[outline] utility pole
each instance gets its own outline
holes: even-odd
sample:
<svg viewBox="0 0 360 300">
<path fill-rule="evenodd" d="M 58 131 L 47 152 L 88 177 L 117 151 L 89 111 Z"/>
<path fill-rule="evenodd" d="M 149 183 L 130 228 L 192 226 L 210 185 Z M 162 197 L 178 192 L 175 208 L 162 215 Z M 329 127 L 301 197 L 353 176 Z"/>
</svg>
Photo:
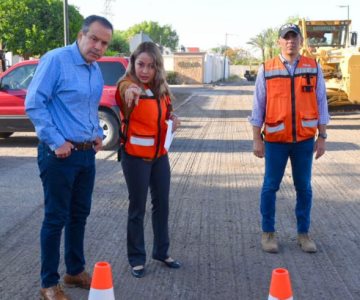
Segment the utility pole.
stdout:
<svg viewBox="0 0 360 300">
<path fill-rule="evenodd" d="M 104 11 L 102 12 L 107 19 L 111 20 L 114 15 L 112 8 L 112 2 L 114 2 L 117 0 L 104 0 Z"/>
<path fill-rule="evenodd" d="M 227 45 L 227 41 L 228 33 L 225 33 L 225 40 L 224 55 L 224 68 L 223 77 L 223 81 L 227 80 L 226 79 L 226 60 L 227 56 L 226 55 Z"/>
<path fill-rule="evenodd" d="M 225 40 L 224 57 L 224 70 L 223 79 L 225 82 L 226 76 L 226 66 L 228 65 L 227 62 L 227 57 L 226 53 L 228 46 L 227 47 L 228 37 L 229 35 L 233 36 L 237 36 L 237 34 L 225 33 Z"/>
<path fill-rule="evenodd" d="M 63 7 L 64 25 L 64 44 L 65 46 L 69 44 L 69 27 L 68 10 L 68 2 L 67 0 L 63 0 Z"/>
</svg>

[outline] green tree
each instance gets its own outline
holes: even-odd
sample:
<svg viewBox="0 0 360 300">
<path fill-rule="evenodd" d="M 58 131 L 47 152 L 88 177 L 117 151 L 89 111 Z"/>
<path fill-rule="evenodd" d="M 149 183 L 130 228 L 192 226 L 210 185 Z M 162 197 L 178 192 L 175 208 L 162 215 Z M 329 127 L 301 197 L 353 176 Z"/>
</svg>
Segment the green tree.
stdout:
<svg viewBox="0 0 360 300">
<path fill-rule="evenodd" d="M 244 49 L 240 48 L 235 48 L 234 51 L 236 54 L 235 58 L 234 56 L 233 64 L 238 65 L 250 65 L 257 64 L 259 63 L 257 58 L 253 56 L 252 55 L 250 52 Z"/>
<path fill-rule="evenodd" d="M 0 30 L 1 34 L 0 39 L 6 50 L 22 56 L 26 59 L 32 56 L 38 56 L 43 54 L 49 50 L 55 48 L 62 46 L 64 41 L 63 32 L 63 2 L 60 0 L 0 0 Z M 74 6 L 70 5 L 68 7 L 70 41 L 74 41 L 81 26 L 83 18 Z"/>
<path fill-rule="evenodd" d="M 127 39 L 124 31 L 116 30 L 115 29 L 112 40 L 106 53 L 106 55 L 114 55 L 118 54 L 125 55 L 129 55 L 130 53 L 128 40 Z"/>
<path fill-rule="evenodd" d="M 134 36 L 142 32 L 146 34 L 156 43 L 162 46 L 169 47 L 173 51 L 177 49 L 179 38 L 175 30 L 169 25 L 160 26 L 157 22 L 149 21 L 145 21 L 134 25 L 128 29 L 125 33 L 125 35 L 128 41 Z"/>
<path fill-rule="evenodd" d="M 262 61 L 264 62 L 266 58 L 265 56 L 266 44 L 266 40 L 265 31 L 263 31 L 263 32 L 257 35 L 253 38 L 251 38 L 249 42 L 246 43 L 250 45 L 251 45 L 255 48 L 257 48 L 261 51 L 262 57 Z"/>
<path fill-rule="evenodd" d="M 287 19 L 286 23 L 289 23 L 298 24 L 298 22 L 300 19 L 301 18 L 297 15 L 293 16 L 291 16 Z"/>
<path fill-rule="evenodd" d="M 260 50 L 262 54 L 262 60 L 264 61 L 268 58 L 272 58 L 280 53 L 279 47 L 277 47 L 278 36 L 278 32 L 279 28 L 268 28 L 261 33 L 259 34 L 255 37 L 250 39 L 250 41 L 246 43 L 249 44 Z M 289 23 L 298 24 L 299 18 L 299 16 L 290 16 L 285 22 L 285 23 Z"/>
<path fill-rule="evenodd" d="M 230 64 L 234 64 L 236 60 L 237 53 L 236 50 L 232 49 L 233 48 L 230 48 L 226 49 L 224 53 L 227 58 L 228 56 L 228 58 L 230 62 Z"/>
<path fill-rule="evenodd" d="M 211 49 L 212 52 L 217 53 L 223 54 L 229 50 L 230 49 L 231 49 L 230 47 L 223 45 L 216 47 Z"/>
<path fill-rule="evenodd" d="M 267 58 L 273 58 L 276 54 L 277 45 L 278 37 L 278 29 L 274 28 L 268 28 L 264 33 L 265 39 L 266 57 Z"/>
</svg>

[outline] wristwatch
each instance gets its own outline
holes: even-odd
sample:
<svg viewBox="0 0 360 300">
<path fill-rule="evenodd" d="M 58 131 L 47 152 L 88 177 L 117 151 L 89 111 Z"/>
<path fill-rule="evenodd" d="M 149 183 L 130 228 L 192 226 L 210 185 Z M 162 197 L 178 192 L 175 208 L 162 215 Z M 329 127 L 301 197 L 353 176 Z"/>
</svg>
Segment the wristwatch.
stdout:
<svg viewBox="0 0 360 300">
<path fill-rule="evenodd" d="M 327 133 L 319 133 L 318 136 L 319 137 L 323 139 L 327 139 Z"/>
</svg>

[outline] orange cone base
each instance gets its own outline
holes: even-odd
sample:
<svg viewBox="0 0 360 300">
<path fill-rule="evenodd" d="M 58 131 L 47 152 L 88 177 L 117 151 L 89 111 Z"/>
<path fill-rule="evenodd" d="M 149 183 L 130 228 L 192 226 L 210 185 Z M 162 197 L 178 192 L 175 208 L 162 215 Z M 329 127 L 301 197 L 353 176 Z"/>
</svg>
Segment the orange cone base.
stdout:
<svg viewBox="0 0 360 300">
<path fill-rule="evenodd" d="M 88 300 L 115 300 L 114 292 L 113 288 L 105 290 L 100 290 L 91 288 L 90 291 Z"/>
</svg>

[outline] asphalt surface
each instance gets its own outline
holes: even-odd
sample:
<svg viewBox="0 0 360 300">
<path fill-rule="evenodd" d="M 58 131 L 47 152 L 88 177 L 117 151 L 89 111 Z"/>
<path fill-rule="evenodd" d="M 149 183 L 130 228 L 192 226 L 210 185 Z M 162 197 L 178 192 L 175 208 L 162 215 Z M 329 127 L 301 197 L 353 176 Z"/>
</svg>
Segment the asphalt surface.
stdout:
<svg viewBox="0 0 360 300">
<path fill-rule="evenodd" d="M 290 167 L 288 167 L 278 195 L 277 208 L 277 227 L 281 248 L 278 254 L 263 253 L 260 246 L 259 194 L 264 170 L 264 161 L 252 155 L 252 131 L 247 119 L 251 109 L 253 85 L 242 85 L 195 87 L 174 87 L 175 94 L 179 96 L 175 104 L 177 114 L 182 118 L 182 124 L 170 149 L 172 176 L 170 211 L 170 254 L 184 264 L 180 270 L 172 270 L 149 258 L 146 267 L 146 277 L 137 280 L 131 276 L 126 255 L 127 192 L 120 164 L 116 162 L 116 154 L 112 151 L 103 151 L 97 155 L 97 174 L 91 215 L 88 220 L 85 245 L 88 271 L 92 272 L 94 264 L 99 261 L 109 261 L 112 267 L 115 299 L 267 299 L 272 269 L 280 267 L 287 268 L 290 273 L 294 299 L 360 299 L 360 130 L 360 110 L 332 112 L 332 121 L 328 128 L 327 153 L 313 164 L 313 204 L 311 233 L 318 246 L 317 254 L 304 254 L 296 243 L 296 229 L 294 212 L 295 198 Z M 38 299 L 39 287 L 39 233 L 43 212 L 42 190 L 36 163 L 36 137 L 32 134 L 17 133 L 13 137 L 0 141 L 0 300 Z M 149 200 L 144 224 L 147 250 L 150 257 L 152 244 L 151 207 Z M 66 292 L 75 300 L 88 300 L 88 291 L 66 288 Z M 62 276 L 65 272 L 63 258 L 59 270 Z"/>
</svg>

